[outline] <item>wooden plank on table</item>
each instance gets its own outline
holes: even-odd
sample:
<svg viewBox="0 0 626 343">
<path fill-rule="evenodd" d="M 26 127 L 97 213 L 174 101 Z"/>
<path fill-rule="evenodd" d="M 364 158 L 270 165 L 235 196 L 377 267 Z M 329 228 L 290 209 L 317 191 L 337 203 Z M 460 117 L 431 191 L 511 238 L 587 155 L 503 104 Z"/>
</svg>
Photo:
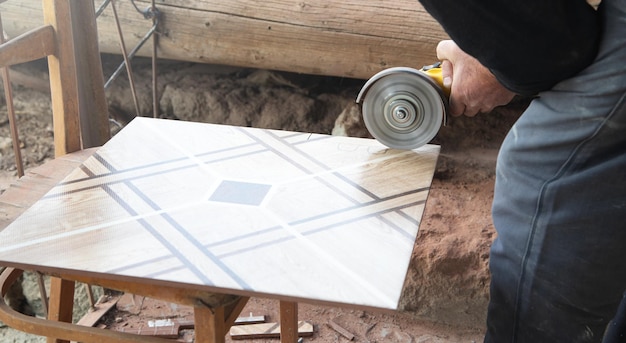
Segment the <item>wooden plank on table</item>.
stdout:
<svg viewBox="0 0 626 343">
<path fill-rule="evenodd" d="M 86 159 L 93 154 L 96 148 L 82 150 L 56 159 L 40 166 L 27 170 L 25 175 L 10 186 L 5 192 L 0 195 L 0 232 L 4 228 L 33 204 L 43 196 L 63 178 L 82 163 Z"/>
<path fill-rule="evenodd" d="M 242 325 L 230 327 L 230 335 L 232 339 L 240 340 L 241 339 L 264 338 L 276 338 L 280 337 L 281 331 L 281 327 L 279 323 L 262 323 L 258 324 Z M 303 337 L 307 337 L 312 336 L 314 332 L 313 325 L 307 321 L 298 321 L 298 336 Z"/>
</svg>

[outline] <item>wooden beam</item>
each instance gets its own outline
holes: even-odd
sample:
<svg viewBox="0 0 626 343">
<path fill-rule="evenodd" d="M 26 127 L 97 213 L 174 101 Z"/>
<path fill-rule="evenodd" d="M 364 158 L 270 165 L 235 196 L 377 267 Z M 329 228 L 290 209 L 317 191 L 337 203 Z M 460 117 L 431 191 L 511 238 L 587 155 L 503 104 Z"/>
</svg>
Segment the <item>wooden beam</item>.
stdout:
<svg viewBox="0 0 626 343">
<path fill-rule="evenodd" d="M 422 67 L 436 61 L 435 45 L 447 36 L 439 24 L 415 0 L 381 1 L 335 0 L 316 2 L 293 0 L 258 1 L 252 0 L 224 1 L 220 0 L 187 0 L 173 1 L 157 0 L 157 7 L 162 15 L 159 31 L 159 58 L 316 74 L 367 79 L 382 69 L 394 66 Z M 0 5 L 8 32 L 18 32 L 35 20 L 39 12 L 36 8 L 41 0 L 20 0 L 19 5 L 11 2 Z M 117 2 L 117 7 L 127 46 L 134 46 L 151 27 L 153 21 L 144 19 L 129 2 Z M 107 8 L 98 20 L 100 48 L 102 52 L 120 54 L 119 40 L 111 10 Z M 150 41 L 139 52 L 139 56 L 151 56 L 152 50 Z M 151 0 L 135 0 L 140 9 L 147 8 Z"/>
<path fill-rule="evenodd" d="M 162 300 L 183 305 L 195 306 L 199 303 L 203 303 L 207 306 L 214 307 L 227 306 L 243 301 L 243 306 L 248 298 L 233 295 L 214 293 L 187 288 L 181 288 L 173 286 L 159 285 L 154 284 L 144 279 L 137 279 L 138 282 L 120 280 L 116 280 L 94 276 L 62 274 L 51 273 L 52 276 L 73 280 L 92 285 L 96 285 L 128 293 L 140 295 Z M 234 314 L 235 319 L 239 313 Z"/>
<path fill-rule="evenodd" d="M 0 67 L 3 67 L 28 62 L 43 58 L 54 53 L 55 49 L 55 44 L 54 29 L 49 25 L 45 25 L 31 30 L 0 45 Z"/>
<path fill-rule="evenodd" d="M 181 1 L 175 4 L 161 0 L 157 5 L 163 16 L 159 41 L 159 57 L 267 69 L 347 77 L 366 78 L 383 69 L 393 66 L 422 66 L 436 61 L 435 47 L 439 40 L 447 37 L 437 22 L 414 0 L 375 2 L 333 0 L 321 2 L 294 0 L 282 0 L 267 2 L 251 0 L 230 1 L 210 0 Z M 128 31 L 140 31 L 139 25 L 147 26 L 137 20 L 136 14 L 131 15 L 132 6 L 126 5 L 126 27 L 137 27 Z M 109 13 L 105 12 L 100 25 L 104 51 L 107 45 Z M 143 0 L 146 5 L 150 2 Z"/>
<path fill-rule="evenodd" d="M 228 328 L 236 324 L 238 317 L 245 306 L 249 300 L 249 297 L 241 296 L 236 302 L 232 303 L 225 307 L 225 327 Z"/>
</svg>

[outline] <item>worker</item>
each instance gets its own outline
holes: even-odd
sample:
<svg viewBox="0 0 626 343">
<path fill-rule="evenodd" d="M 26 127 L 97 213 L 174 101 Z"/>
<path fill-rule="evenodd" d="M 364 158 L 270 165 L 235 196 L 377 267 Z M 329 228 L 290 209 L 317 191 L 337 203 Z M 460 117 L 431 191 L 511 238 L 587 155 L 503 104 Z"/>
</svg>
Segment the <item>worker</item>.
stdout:
<svg viewBox="0 0 626 343">
<path fill-rule="evenodd" d="M 626 292 L 626 0 L 604 0 L 596 7 L 583 0 L 419 0 L 425 8 L 442 26 L 452 39 L 439 43 L 437 50 L 445 85 L 451 88 L 449 110 L 454 115 L 474 115 L 507 103 L 517 94 L 534 98 L 510 130 L 501 147 L 497 163 L 492 216 L 497 235 L 490 252 L 491 281 L 485 342 L 508 343 L 530 343 L 625 342 Z"/>
</svg>

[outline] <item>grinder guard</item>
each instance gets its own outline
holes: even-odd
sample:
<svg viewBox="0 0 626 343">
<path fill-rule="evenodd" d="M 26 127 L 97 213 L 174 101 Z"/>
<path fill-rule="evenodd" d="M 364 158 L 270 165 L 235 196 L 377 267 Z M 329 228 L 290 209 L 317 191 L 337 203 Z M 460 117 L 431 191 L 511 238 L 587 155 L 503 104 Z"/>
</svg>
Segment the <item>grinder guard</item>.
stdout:
<svg viewBox="0 0 626 343">
<path fill-rule="evenodd" d="M 446 117 L 447 98 L 443 93 L 442 88 L 428 75 L 424 72 L 416 69 L 404 67 L 397 67 L 384 70 L 369 79 L 361 90 L 356 101 L 360 106 L 364 122 L 369 132 L 381 143 L 389 147 L 399 149 L 416 149 L 428 143 L 435 137 Z"/>
</svg>

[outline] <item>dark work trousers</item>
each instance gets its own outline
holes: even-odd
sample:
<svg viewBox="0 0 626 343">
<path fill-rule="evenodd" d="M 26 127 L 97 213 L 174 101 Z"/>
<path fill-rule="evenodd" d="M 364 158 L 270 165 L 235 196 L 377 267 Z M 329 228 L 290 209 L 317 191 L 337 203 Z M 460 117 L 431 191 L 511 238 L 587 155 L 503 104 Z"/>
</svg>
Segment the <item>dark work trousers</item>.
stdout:
<svg viewBox="0 0 626 343">
<path fill-rule="evenodd" d="M 626 0 L 603 0 L 598 13 L 603 17 L 604 31 L 599 53 L 594 63 L 573 78 L 561 82 L 551 90 L 540 94 L 512 128 L 503 143 L 498 159 L 493 211 L 493 220 L 498 235 L 491 249 L 490 266 L 492 280 L 485 343 L 553 343 L 602 342 L 606 332 L 606 343 L 618 342 L 623 333 L 607 331 L 608 323 L 615 317 L 609 328 L 624 329 L 624 314 L 617 315 L 626 287 Z"/>
</svg>

